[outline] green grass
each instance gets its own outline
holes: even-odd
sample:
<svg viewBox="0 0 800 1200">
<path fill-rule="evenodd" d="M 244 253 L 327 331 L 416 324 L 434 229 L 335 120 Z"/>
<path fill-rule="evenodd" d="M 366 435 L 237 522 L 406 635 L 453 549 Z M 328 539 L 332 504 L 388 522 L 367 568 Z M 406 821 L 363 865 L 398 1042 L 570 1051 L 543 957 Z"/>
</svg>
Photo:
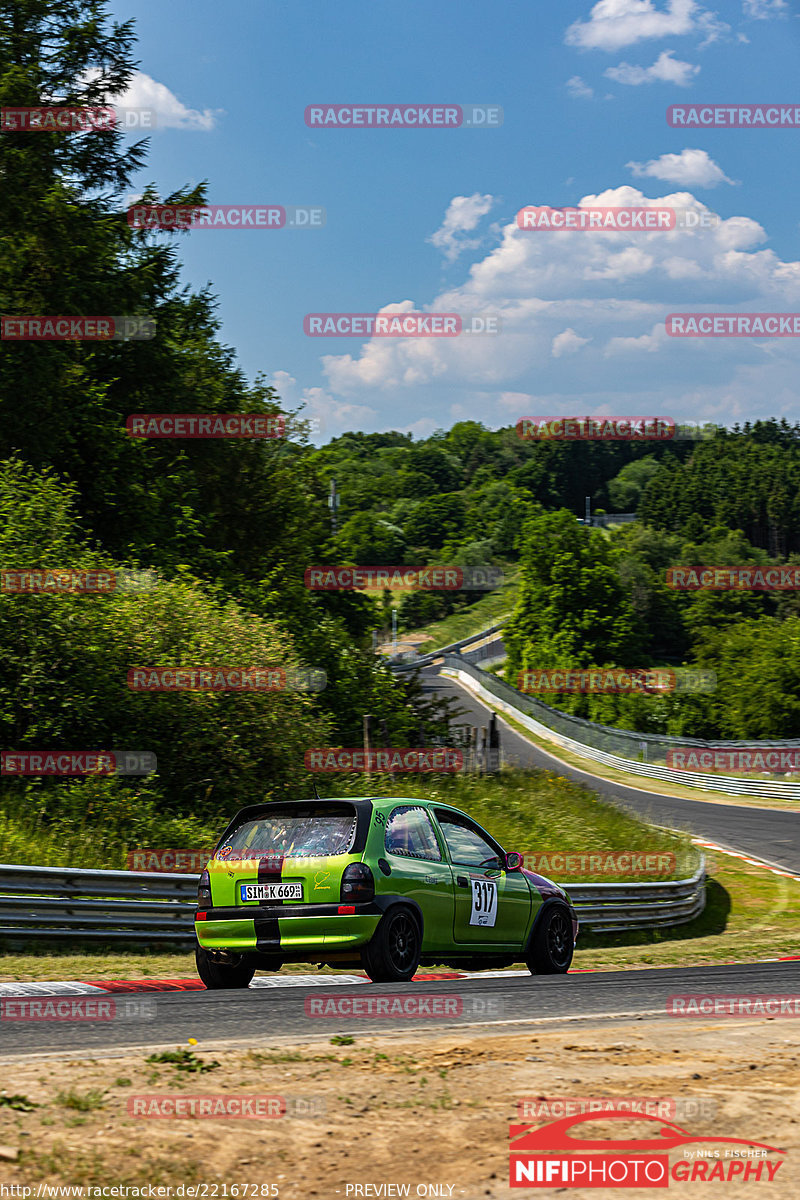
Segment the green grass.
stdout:
<svg viewBox="0 0 800 1200">
<path fill-rule="evenodd" d="M 0 1092 L 0 1107 L 6 1107 L 16 1111 L 25 1112 L 29 1112 L 39 1107 L 37 1103 L 30 1100 L 25 1096 L 19 1094 L 9 1095 Z"/>
<path fill-rule="evenodd" d="M 330 789 L 337 795 L 391 795 L 438 800 L 469 812 L 509 850 L 571 853 L 619 850 L 654 853 L 672 850 L 677 856 L 676 875 L 690 874 L 699 856 L 688 834 L 679 836 L 652 827 L 554 771 L 503 770 L 498 776 L 343 776 Z M 671 930 L 602 936 L 585 934 L 580 938 L 575 968 L 605 969 L 781 956 L 796 953 L 800 944 L 800 884 L 721 855 L 709 855 L 710 879 L 707 911 L 692 924 Z M 52 948 L 35 947 L 32 954 L 3 954 L 0 960 L 0 979 L 85 979 L 149 977 L 195 977 L 194 955 L 165 950 L 127 952 L 94 946 L 54 952 Z M 97 814 L 97 831 L 90 820 L 82 821 L 74 845 L 102 843 L 101 830 L 105 815 Z M 179 1070 L 192 1062 L 191 1050 L 169 1051 L 161 1060 Z M 96 844 L 92 866 L 117 866 L 98 854 Z M 312 971 L 313 964 L 298 965 L 286 971 Z M 108 846 L 109 830 L 102 831 Z"/>
<path fill-rule="evenodd" d="M 717 852 L 707 853 L 708 882 L 706 911 L 691 923 L 671 929 L 602 935 L 581 932 L 572 969 L 576 970 L 613 970 L 700 965 L 793 956 L 800 953 L 800 883 Z M 139 956 L 118 952 L 112 956 L 96 954 L 73 959 L 65 956 L 61 967 L 56 958 L 18 956 L 2 962 L 2 972 L 20 980 L 119 978 L 131 978 L 138 974 Z M 163 955 L 168 967 L 155 973 L 165 977 L 194 977 L 194 956 L 186 955 L 180 960 Z M 273 1053 L 251 1052 L 265 1062 L 295 1062 L 295 1052 L 280 1050 Z M 295 969 L 310 971 L 313 967 L 283 968 L 282 975 Z"/>
<path fill-rule="evenodd" d="M 516 602 L 519 580 L 519 573 L 517 568 L 506 570 L 504 581 L 500 588 L 486 595 L 472 605 L 438 621 L 416 629 L 403 629 L 404 634 L 427 635 L 427 641 L 418 645 L 419 652 L 423 653 L 465 638 L 510 616 Z"/>
<path fill-rule="evenodd" d="M 688 836 L 670 833 L 643 822 L 639 817 L 609 803 L 555 771 L 505 769 L 496 776 L 458 775 L 430 775 L 394 778 L 384 775 L 372 775 L 368 781 L 350 776 L 340 780 L 334 791 L 339 795 L 391 795 L 439 800 L 469 813 L 509 850 L 566 853 L 601 853 L 615 850 L 652 853 L 674 852 L 676 856 L 676 870 L 671 875 L 679 877 L 695 869 L 699 855 Z M 614 876 L 585 875 L 581 879 L 614 880 Z"/>
<path fill-rule="evenodd" d="M 800 954 L 800 883 L 716 852 L 707 852 L 708 881 L 705 911 L 691 923 L 671 929 L 635 932 L 615 935 L 580 934 L 573 969 L 615 970 L 654 967 L 705 965 L 788 957 Z"/>
<path fill-rule="evenodd" d="M 145 1061 L 152 1064 L 167 1064 L 175 1066 L 177 1070 L 192 1073 L 202 1073 L 212 1071 L 220 1066 L 219 1062 L 215 1060 L 207 1062 L 197 1058 L 193 1052 L 184 1048 L 179 1048 L 174 1051 L 164 1051 L 150 1055 Z"/>
<path fill-rule="evenodd" d="M 73 1089 L 58 1092 L 55 1098 L 56 1103 L 64 1107 L 80 1112 L 89 1112 L 103 1107 L 106 1099 L 105 1093 L 95 1089 L 90 1090 L 85 1093 L 81 1093 Z"/>
<path fill-rule="evenodd" d="M 341 776 L 329 787 L 332 795 L 396 795 L 438 799 L 469 812 L 510 850 L 576 852 L 615 850 L 689 852 L 688 842 L 660 832 L 599 799 L 596 795 L 552 771 L 504 771 L 498 776 L 444 775 L 399 776 Z M 67 810 L 48 822 L 44 814 L 25 812 L 15 797 L 14 806 L 0 800 L 0 861 L 32 864 L 117 868 L 125 866 L 125 851 L 143 845 L 197 849 L 215 842 L 219 832 L 196 822 L 154 817 L 152 828 L 140 825 L 137 836 L 131 836 L 128 817 L 102 808 L 71 820 Z"/>
<path fill-rule="evenodd" d="M 721 791 L 703 789 L 624 771 L 586 758 L 534 733 L 515 719 L 499 709 L 489 699 L 484 703 L 513 729 L 532 744 L 545 751 L 561 762 L 603 779 L 643 791 L 657 793 L 666 796 L 739 806 L 779 809 L 800 809 L 800 800 L 737 794 Z"/>
<path fill-rule="evenodd" d="M 81 782 L 66 780 L 42 786 L 39 781 L 22 784 L 16 780 L 0 784 L 0 862 L 33 865 L 125 869 L 127 851 L 139 848 L 166 848 L 197 849 L 214 845 L 227 822 L 227 813 L 221 813 L 219 822 L 204 822 L 193 817 L 176 817 L 159 811 L 161 800 L 146 781 L 132 786 L 111 777 L 97 777 Z"/>
</svg>

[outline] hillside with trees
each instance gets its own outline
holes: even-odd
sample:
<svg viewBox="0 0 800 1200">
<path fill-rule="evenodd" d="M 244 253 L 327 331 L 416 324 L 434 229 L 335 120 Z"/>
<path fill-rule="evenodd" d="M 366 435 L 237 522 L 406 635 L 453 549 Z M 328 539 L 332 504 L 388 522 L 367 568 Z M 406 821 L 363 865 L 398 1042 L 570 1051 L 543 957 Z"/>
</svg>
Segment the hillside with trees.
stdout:
<svg viewBox="0 0 800 1200">
<path fill-rule="evenodd" d="M 146 341 L 0 342 L 0 567 L 127 568 L 149 571 L 153 586 L 139 595 L 0 595 L 0 727 L 6 748 L 149 748 L 160 764 L 147 801 L 179 817 L 273 794 L 305 793 L 304 746 L 360 744 L 365 712 L 391 745 L 443 742 L 449 735 L 447 706 L 424 695 L 418 681 L 394 677 L 372 650 L 374 635 L 386 635 L 393 605 L 405 631 L 469 607 L 481 593 L 421 591 L 399 595 L 309 591 L 303 573 L 313 564 L 493 566 L 520 569 L 520 589 L 508 636 L 511 674 L 527 666 L 693 664 L 717 671 L 719 689 L 709 696 L 564 698 L 563 707 L 607 723 L 710 737 L 792 737 L 800 734 L 800 603 L 796 593 L 677 593 L 665 585 L 669 565 L 800 562 L 800 425 L 765 421 L 717 432 L 713 439 L 665 443 L 524 441 L 515 430 L 465 420 L 420 440 L 401 432 L 349 432 L 315 448 L 305 423 L 261 377 L 249 382 L 220 338 L 214 294 L 182 285 L 179 237 L 130 227 L 124 197 L 141 185 L 148 145 L 123 146 L 123 134 L 112 127 L 85 135 L 4 133 L 0 139 L 0 310 L 5 314 L 139 313 L 155 320 L 155 337 Z M 135 68 L 133 23 L 111 21 L 99 0 L 37 0 L 24 6 L 0 0 L 0 105 L 36 105 L 55 95 L 65 104 L 107 105 L 122 94 Z M 276 695 L 130 694 L 125 672 L 138 665 L 223 664 L 234 656 L 326 672 L 324 691 Z M 127 436 L 126 417 L 143 412 L 284 414 L 288 433 L 281 439 L 149 440 Z M 616 530 L 579 525 L 587 495 L 595 511 L 638 513 L 639 520 Z M 201 204 L 203 184 L 162 197 L 155 182 L 144 185 L 144 202 Z M 333 478 L 341 495 L 337 531 L 332 531 L 326 498 Z M 34 798 L 60 785 L 42 780 L 28 785 Z"/>
</svg>

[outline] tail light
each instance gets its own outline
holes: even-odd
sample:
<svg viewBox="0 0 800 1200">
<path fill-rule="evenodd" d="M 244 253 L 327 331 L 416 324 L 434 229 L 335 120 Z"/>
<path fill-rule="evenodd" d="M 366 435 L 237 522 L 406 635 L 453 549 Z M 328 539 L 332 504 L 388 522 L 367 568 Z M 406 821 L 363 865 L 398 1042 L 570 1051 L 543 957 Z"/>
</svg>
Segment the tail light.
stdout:
<svg viewBox="0 0 800 1200">
<path fill-rule="evenodd" d="M 208 870 L 204 869 L 200 875 L 197 893 L 197 903 L 198 907 L 208 907 L 212 906 L 212 900 L 210 882 L 210 876 Z"/>
<path fill-rule="evenodd" d="M 358 862 L 349 864 L 343 872 L 341 881 L 340 898 L 341 902 L 351 904 L 369 902 L 374 898 L 375 890 L 374 878 L 370 869 L 366 864 Z"/>
</svg>

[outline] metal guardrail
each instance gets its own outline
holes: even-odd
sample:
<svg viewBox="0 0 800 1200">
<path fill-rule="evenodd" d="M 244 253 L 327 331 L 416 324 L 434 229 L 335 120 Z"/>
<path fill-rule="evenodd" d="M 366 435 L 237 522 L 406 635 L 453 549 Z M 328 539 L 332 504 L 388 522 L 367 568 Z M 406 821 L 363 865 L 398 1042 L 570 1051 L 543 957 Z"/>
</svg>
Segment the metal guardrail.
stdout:
<svg viewBox="0 0 800 1200">
<path fill-rule="evenodd" d="M 28 940 L 125 942 L 143 945 L 159 943 L 191 945 L 195 942 L 193 922 L 198 875 L 5 865 L 0 865 L 0 939 Z"/>
<path fill-rule="evenodd" d="M 159 943 L 192 947 L 195 943 L 193 920 L 198 875 L 0 865 L 0 941 L 25 941 L 33 939 L 62 943 L 91 941 L 142 946 Z M 655 883 L 565 883 L 583 926 L 592 930 L 615 931 L 655 928 L 686 923 L 702 912 L 705 904 L 705 858 L 701 855 L 700 869 L 689 879 Z"/>
<path fill-rule="evenodd" d="M 733 749 L 757 746 L 757 742 L 706 741 L 698 739 L 645 734 L 600 725 L 550 707 L 540 700 L 522 693 L 496 676 L 484 671 L 457 653 L 440 656 L 443 666 L 474 693 L 539 736 L 582 757 L 622 771 L 678 784 L 733 794 L 800 799 L 800 782 L 746 778 L 680 770 L 629 757 L 631 751 L 637 749 L 644 754 L 673 747 Z M 772 747 L 798 747 L 798 741 L 775 741 L 768 743 Z"/>
<path fill-rule="evenodd" d="M 387 664 L 390 669 L 400 671 L 429 665 L 447 653 L 463 653 L 472 644 L 487 638 L 491 635 L 500 631 L 504 628 L 506 622 L 500 622 L 458 641 L 431 652 L 415 656 L 399 661 L 391 661 Z"/>
<path fill-rule="evenodd" d="M 524 694 L 499 677 L 480 670 L 476 664 L 486 658 L 497 660 L 491 644 L 470 652 L 469 646 L 481 643 L 504 628 L 506 622 L 500 622 L 457 642 L 409 662 L 395 665 L 395 669 L 406 669 L 438 662 L 448 669 L 471 676 L 497 708 L 508 713 L 532 731 L 584 757 L 624 771 L 683 785 L 728 793 L 788 799 L 800 799 L 800 781 L 747 778 L 673 769 L 654 761 L 665 758 L 667 750 L 685 748 L 732 750 L 759 747 L 797 749 L 800 745 L 799 739 L 771 739 L 768 743 L 755 740 L 708 740 L 640 732 L 605 726 L 552 707 L 536 697 Z"/>
<path fill-rule="evenodd" d="M 663 882 L 626 884 L 564 883 L 576 910 L 582 926 L 591 930 L 608 932 L 662 927 L 688 923 L 704 911 L 706 896 L 705 891 L 706 873 L 705 856 L 701 854 L 699 867 L 693 876 L 683 880 Z"/>
</svg>

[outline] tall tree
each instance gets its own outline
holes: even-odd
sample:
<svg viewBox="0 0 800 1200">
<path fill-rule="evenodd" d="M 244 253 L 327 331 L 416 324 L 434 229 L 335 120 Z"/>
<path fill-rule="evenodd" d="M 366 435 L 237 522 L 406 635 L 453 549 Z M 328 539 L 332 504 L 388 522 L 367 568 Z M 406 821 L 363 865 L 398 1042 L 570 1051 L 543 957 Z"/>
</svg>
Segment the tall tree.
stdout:
<svg viewBox="0 0 800 1200">
<path fill-rule="evenodd" d="M 130 412 L 277 412 L 280 403 L 274 391 L 259 382 L 249 386 L 228 348 L 219 344 L 214 297 L 207 291 L 193 294 L 180 286 L 177 248 L 163 234 L 130 228 L 123 201 L 144 163 L 147 145 L 143 140 L 126 147 L 120 128 L 111 127 L 82 132 L 0 132 L 0 311 L 8 315 L 143 315 L 156 319 L 154 339 L 128 342 L 42 341 L 0 343 L 0 454 L 15 452 L 35 466 L 53 465 L 75 484 L 87 522 L 108 550 L 172 569 L 181 563 L 208 577 L 221 574 L 229 580 L 256 579 L 305 561 L 325 529 L 322 490 L 298 463 L 298 447 L 243 441 L 135 441 L 123 430 Z M 109 106 L 120 100 L 135 70 L 133 22 L 112 22 L 102 0 L 0 0 L 0 107 Z M 206 189 L 201 185 L 163 198 L 170 203 L 202 203 Z M 144 194 L 155 201 L 158 191 L 151 185 Z"/>
<path fill-rule="evenodd" d="M 601 533 L 579 525 L 574 516 L 565 510 L 532 517 L 525 527 L 525 540 L 521 558 L 521 583 L 518 601 L 506 633 L 509 655 L 510 676 L 523 669 L 557 666 L 618 664 L 625 667 L 637 666 L 642 642 L 637 634 L 631 601 L 618 573 L 619 553 Z"/>
</svg>

